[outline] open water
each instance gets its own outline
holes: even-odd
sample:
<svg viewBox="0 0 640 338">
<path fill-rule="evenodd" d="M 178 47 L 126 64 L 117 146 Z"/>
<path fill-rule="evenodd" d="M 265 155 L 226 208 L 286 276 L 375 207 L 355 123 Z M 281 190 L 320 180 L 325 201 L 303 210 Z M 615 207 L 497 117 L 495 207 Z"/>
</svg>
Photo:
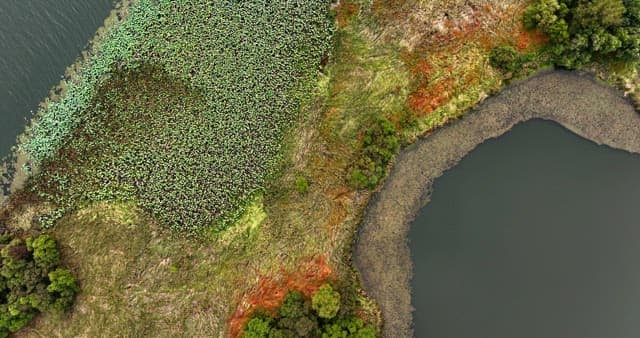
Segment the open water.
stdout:
<svg viewBox="0 0 640 338">
<path fill-rule="evenodd" d="M 552 121 L 533 120 L 517 126 L 502 137 L 485 142 L 434 182 L 431 202 L 422 209 L 411 226 L 409 237 L 414 269 L 412 301 L 415 308 L 414 317 L 415 337 L 431 338 L 638 338 L 640 332 L 640 156 L 598 145 L 576 136 Z"/>
<path fill-rule="evenodd" d="M 0 158 L 7 156 L 18 135 L 23 132 L 27 121 L 37 109 L 38 105 L 48 94 L 50 89 L 58 84 L 67 67 L 73 64 L 113 8 L 114 0 L 0 0 Z"/>
</svg>

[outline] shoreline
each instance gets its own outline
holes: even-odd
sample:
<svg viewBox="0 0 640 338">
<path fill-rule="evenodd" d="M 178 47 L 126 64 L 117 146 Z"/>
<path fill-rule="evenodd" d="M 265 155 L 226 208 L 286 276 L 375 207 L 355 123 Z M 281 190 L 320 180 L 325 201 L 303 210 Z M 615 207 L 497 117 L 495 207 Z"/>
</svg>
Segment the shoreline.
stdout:
<svg viewBox="0 0 640 338">
<path fill-rule="evenodd" d="M 515 82 L 450 124 L 435 131 L 404 149 L 397 156 L 393 167 L 380 191 L 375 193 L 366 209 L 359 228 L 353 251 L 354 265 L 360 273 L 365 290 L 380 306 L 384 320 L 383 335 L 387 337 L 413 337 L 411 294 L 412 260 L 408 245 L 408 229 L 417 212 L 429 202 L 433 181 L 455 165 L 480 144 L 487 140 L 501 136 L 519 123 L 536 118 L 554 121 L 575 134 L 596 143 L 632 153 L 640 153 L 640 116 L 629 99 L 623 97 L 621 92 L 604 84 L 584 73 L 553 70 L 541 72 L 527 79 Z"/>
<path fill-rule="evenodd" d="M 90 64 L 91 58 L 97 54 L 101 44 L 113 28 L 125 21 L 129 14 L 129 10 L 136 0 L 118 0 L 114 5 L 108 16 L 104 19 L 103 24 L 95 31 L 93 36 L 79 53 L 75 61 L 64 70 L 64 78 L 50 89 L 48 93 L 38 104 L 37 110 L 24 126 L 23 130 L 16 138 L 15 142 L 10 151 L 4 158 L 0 159 L 0 205 L 7 201 L 11 193 L 22 188 L 30 174 L 25 170 L 25 166 L 28 162 L 28 156 L 19 148 L 30 136 L 30 129 L 46 111 L 49 104 L 60 100 L 66 93 L 67 84 L 76 81 L 80 81 L 83 73 Z"/>
</svg>

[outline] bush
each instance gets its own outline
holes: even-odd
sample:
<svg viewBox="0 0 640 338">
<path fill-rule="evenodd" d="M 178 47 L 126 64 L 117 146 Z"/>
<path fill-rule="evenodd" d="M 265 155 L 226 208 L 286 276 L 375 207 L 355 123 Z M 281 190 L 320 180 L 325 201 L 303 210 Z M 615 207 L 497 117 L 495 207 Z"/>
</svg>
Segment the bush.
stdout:
<svg viewBox="0 0 640 338">
<path fill-rule="evenodd" d="M 69 270 L 59 268 L 60 257 L 55 241 L 47 235 L 41 235 L 34 238 L 30 237 L 25 240 L 14 238 L 7 244 L 0 246 L 0 337 L 5 336 L 20 329 L 40 312 L 55 311 L 64 311 L 70 307 L 74 297 L 79 289 L 75 279 Z"/>
<path fill-rule="evenodd" d="M 55 302 L 52 304 L 53 308 L 59 311 L 63 311 L 72 305 L 74 296 L 79 290 L 75 279 L 69 270 L 59 268 L 47 274 L 50 282 L 46 290 L 54 296 Z"/>
<path fill-rule="evenodd" d="M 307 192 L 309 187 L 309 183 L 307 179 L 303 176 L 297 176 L 296 179 L 295 183 L 296 185 L 296 189 L 298 192 L 303 194 Z"/>
<path fill-rule="evenodd" d="M 309 309 L 308 302 L 306 302 L 302 293 L 298 291 L 290 291 L 285 297 L 283 303 L 280 307 L 279 312 L 280 316 L 284 318 L 298 318 L 309 314 Z"/>
<path fill-rule="evenodd" d="M 43 269 L 48 270 L 55 266 L 59 264 L 60 260 L 59 253 L 57 249 L 56 242 L 49 236 L 45 234 L 37 237 L 35 239 L 29 238 L 26 242 L 28 250 L 33 252 L 33 257 L 35 264 Z"/>
<path fill-rule="evenodd" d="M 275 316 L 270 317 L 261 312 L 256 313 L 252 319 L 247 323 L 243 332 L 245 337 L 255 338 L 260 337 L 279 338 L 306 337 L 374 338 L 377 334 L 372 326 L 365 326 L 362 320 L 354 316 L 355 308 L 351 311 L 339 312 L 341 299 L 344 298 L 351 299 L 351 295 L 342 295 L 334 290 L 331 285 L 325 284 L 308 299 L 301 293 L 297 291 L 290 291 L 285 297 Z M 356 291 L 349 288 L 342 289 Z"/>
<path fill-rule="evenodd" d="M 513 72 L 519 69 L 522 65 L 522 61 L 519 53 L 511 46 L 498 46 L 493 48 L 490 53 L 490 64 L 494 67 L 506 72 Z"/>
<path fill-rule="evenodd" d="M 351 185 L 357 188 L 365 188 L 374 189 L 378 184 L 386 175 L 386 167 L 399 148 L 399 143 L 395 127 L 388 119 L 378 119 L 366 130 L 363 139 L 363 146 L 355 166 L 349 173 L 348 180 Z"/>
<path fill-rule="evenodd" d="M 338 312 L 340 308 L 340 294 L 333 289 L 329 284 L 324 284 L 312 297 L 312 307 L 317 313 L 320 318 L 329 319 L 333 318 Z"/>
<path fill-rule="evenodd" d="M 351 316 L 351 317 L 342 318 L 334 323 L 325 326 L 322 334 L 322 338 L 341 338 L 345 337 L 364 338 L 376 338 L 375 330 L 370 326 L 364 326 L 363 321 L 359 318 Z"/>
<path fill-rule="evenodd" d="M 244 338 L 267 338 L 271 329 L 271 320 L 267 318 L 255 317 L 250 320 L 247 324 L 246 328 L 244 332 Z"/>
<path fill-rule="evenodd" d="M 526 27 L 531 29 L 535 28 L 547 34 L 550 39 L 548 50 L 557 65 L 568 68 L 577 68 L 592 61 L 636 62 L 640 56 L 640 2 L 636 0 L 595 0 L 591 1 L 579 0 L 539 0 L 527 8 L 524 14 L 524 22 Z"/>
</svg>

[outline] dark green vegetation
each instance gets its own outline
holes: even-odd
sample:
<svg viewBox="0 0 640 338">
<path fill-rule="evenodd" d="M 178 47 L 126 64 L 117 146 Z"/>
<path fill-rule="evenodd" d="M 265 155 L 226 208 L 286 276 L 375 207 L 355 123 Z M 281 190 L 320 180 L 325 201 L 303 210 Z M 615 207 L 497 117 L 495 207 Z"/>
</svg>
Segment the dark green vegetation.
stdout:
<svg viewBox="0 0 640 338">
<path fill-rule="evenodd" d="M 367 188 L 374 189 L 386 175 L 387 165 L 399 148 L 399 143 L 396 130 L 393 124 L 387 119 L 381 118 L 372 123 L 370 127 L 364 132 L 362 149 L 356 163 L 355 167 L 351 170 L 349 179 L 351 184 L 355 187 L 360 188 Z"/>
<path fill-rule="evenodd" d="M 593 61 L 614 61 L 623 62 L 636 61 L 640 55 L 640 0 L 539 0 L 527 8 L 524 15 L 525 26 L 530 29 L 535 28 L 547 34 L 550 38 L 548 51 L 556 65 L 568 68 L 577 68 Z"/>
<path fill-rule="evenodd" d="M 492 48 L 489 57 L 490 65 L 515 78 L 526 76 L 535 70 L 540 67 L 541 59 L 540 55 L 536 52 L 518 52 L 512 45 L 502 45 Z"/>
<path fill-rule="evenodd" d="M 75 279 L 69 270 L 60 267 L 60 256 L 56 243 L 52 238 L 45 234 L 24 239 L 11 235 L 7 229 L 0 229 L 4 232 L 0 236 L 0 337 L 6 337 L 9 333 L 18 331 L 40 312 L 51 312 L 60 314 L 70 307 L 77 291 L 79 290 Z"/>
<path fill-rule="evenodd" d="M 270 315 L 262 312 L 255 314 L 247 324 L 244 331 L 243 338 L 308 337 L 339 338 L 355 337 L 362 338 L 372 338 L 376 337 L 374 328 L 367 325 L 353 313 L 353 306 L 345 296 L 334 290 L 331 285 L 325 284 L 308 299 L 301 293 L 297 291 L 290 291 L 286 296 L 276 315 Z"/>
<path fill-rule="evenodd" d="M 131 10 L 129 19 L 114 29 L 82 75 L 82 84 L 70 84 L 62 101 L 50 104 L 30 131 L 30 137 L 23 145 L 39 173 L 30 183 L 30 188 L 46 201 L 54 203 L 58 209 L 47 222 L 69 210 L 103 200 L 135 201 L 164 225 L 192 232 L 211 225 L 222 228 L 241 214 L 242 207 L 251 196 L 262 188 L 266 179 L 279 159 L 283 135 L 296 121 L 302 97 L 314 83 L 321 59 L 328 52 L 332 28 L 327 1 L 232 2 L 160 1 L 141 0 Z"/>
</svg>

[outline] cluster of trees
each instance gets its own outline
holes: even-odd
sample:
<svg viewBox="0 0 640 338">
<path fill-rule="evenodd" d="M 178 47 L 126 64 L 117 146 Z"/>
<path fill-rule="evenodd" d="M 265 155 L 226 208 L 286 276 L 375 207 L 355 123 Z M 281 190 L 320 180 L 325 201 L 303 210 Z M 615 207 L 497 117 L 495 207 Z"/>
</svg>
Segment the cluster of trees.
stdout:
<svg viewBox="0 0 640 338">
<path fill-rule="evenodd" d="M 28 237 L 24 239 L 14 236 L 5 230 L 0 236 L 0 337 L 6 337 L 11 332 L 16 332 L 25 325 L 40 312 L 51 312 L 60 313 L 71 307 L 75 294 L 79 290 L 76 280 L 70 271 L 60 267 L 60 256 L 55 240 L 45 234 L 35 237 Z"/>
<path fill-rule="evenodd" d="M 349 181 L 355 188 L 367 188 L 371 189 L 375 188 L 378 184 L 386 175 L 386 168 L 389 162 L 399 148 L 399 142 L 395 126 L 388 120 L 384 119 L 378 119 L 365 131 L 361 153 L 354 167 L 351 171 L 349 177 Z"/>
<path fill-rule="evenodd" d="M 625 62 L 636 61 L 640 55 L 640 0 L 537 0 L 534 4 L 530 5 L 524 13 L 524 23 L 527 28 L 540 30 L 549 36 L 549 51 L 554 63 L 565 68 L 576 68 L 593 61 L 620 61 Z"/>
<path fill-rule="evenodd" d="M 332 285 L 325 284 L 309 299 L 297 291 L 290 291 L 286 296 L 276 315 L 270 315 L 263 313 L 258 313 L 247 323 L 243 334 L 243 338 L 282 338 L 305 337 L 340 338 L 376 338 L 375 329 L 369 325 L 365 325 L 362 319 L 355 316 L 351 307 L 345 304 L 345 300 L 341 298 L 341 294 L 333 289 Z"/>
</svg>

